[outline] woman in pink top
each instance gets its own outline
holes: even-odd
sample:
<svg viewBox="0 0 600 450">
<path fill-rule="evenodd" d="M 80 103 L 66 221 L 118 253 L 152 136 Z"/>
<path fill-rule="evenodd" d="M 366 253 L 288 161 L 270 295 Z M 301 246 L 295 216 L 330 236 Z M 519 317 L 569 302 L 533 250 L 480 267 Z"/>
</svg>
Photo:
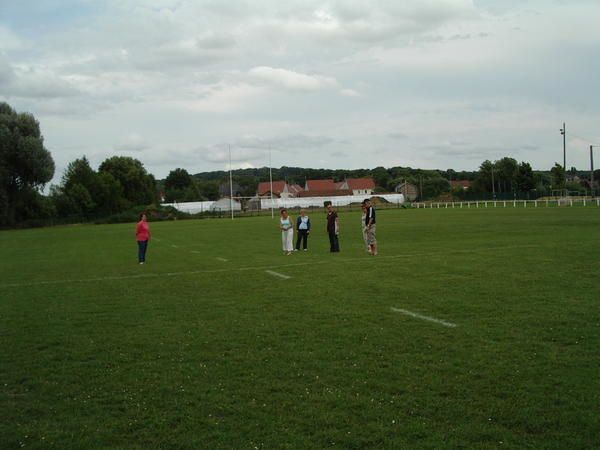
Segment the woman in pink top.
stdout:
<svg viewBox="0 0 600 450">
<path fill-rule="evenodd" d="M 148 224 L 146 220 L 146 214 L 142 213 L 140 216 L 140 220 L 136 226 L 136 238 L 138 245 L 138 256 L 139 264 L 145 264 L 145 256 L 149 240 L 150 240 L 150 232 Z"/>
</svg>

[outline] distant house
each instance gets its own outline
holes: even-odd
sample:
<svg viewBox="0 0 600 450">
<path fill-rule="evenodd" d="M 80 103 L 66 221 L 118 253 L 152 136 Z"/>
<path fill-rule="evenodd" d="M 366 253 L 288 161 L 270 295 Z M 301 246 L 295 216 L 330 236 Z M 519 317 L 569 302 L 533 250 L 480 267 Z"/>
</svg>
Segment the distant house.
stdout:
<svg viewBox="0 0 600 450">
<path fill-rule="evenodd" d="M 273 191 L 273 197 L 280 198 L 278 197 L 287 198 L 289 195 L 289 191 L 287 183 L 284 181 L 272 181 Z M 271 182 L 260 182 L 257 189 L 257 196 L 262 197 L 271 197 Z M 281 195 L 283 192 L 286 196 L 284 197 Z"/>
<path fill-rule="evenodd" d="M 350 190 L 352 191 L 352 195 L 365 195 L 370 196 L 375 188 L 375 184 L 372 178 L 350 178 L 340 183 L 339 189 Z"/>
<path fill-rule="evenodd" d="M 471 185 L 471 181 L 467 180 L 450 180 L 450 185 L 452 189 L 457 188 L 461 188 L 466 191 L 470 189 Z"/>
<path fill-rule="evenodd" d="M 273 196 L 279 198 L 304 197 L 325 197 L 336 196 L 359 195 L 370 196 L 375 188 L 375 182 L 370 178 L 351 178 L 340 182 L 334 182 L 333 179 L 315 180 L 306 180 L 304 187 L 297 184 L 288 184 L 284 181 L 273 181 Z M 270 182 L 260 182 L 257 191 L 257 196 L 262 197 L 270 197 Z"/>
<path fill-rule="evenodd" d="M 404 195 L 405 200 L 409 201 L 413 201 L 417 199 L 419 195 L 418 188 L 414 185 L 410 183 L 405 182 L 397 185 L 394 190 L 396 192 Z"/>
<path fill-rule="evenodd" d="M 308 192 L 312 192 L 316 194 L 320 192 L 327 192 L 334 191 L 337 189 L 336 185 L 332 179 L 326 179 L 322 180 L 306 180 L 304 191 Z"/>
</svg>

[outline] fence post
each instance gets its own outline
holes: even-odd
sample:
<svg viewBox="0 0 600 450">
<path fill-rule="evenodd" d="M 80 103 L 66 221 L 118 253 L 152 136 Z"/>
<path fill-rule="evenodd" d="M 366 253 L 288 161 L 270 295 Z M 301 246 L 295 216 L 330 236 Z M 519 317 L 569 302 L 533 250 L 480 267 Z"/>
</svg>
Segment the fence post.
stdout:
<svg viewBox="0 0 600 450">
<path fill-rule="evenodd" d="M 497 204 L 496 200 L 495 202 L 494 200 L 494 208 L 496 208 Z"/>
<path fill-rule="evenodd" d="M 502 202 L 504 203 L 504 208 L 506 208 L 506 201 Z"/>
<path fill-rule="evenodd" d="M 471 203 L 472 202 L 469 202 L 467 203 L 469 210 L 471 206 L 470 207 Z"/>
<path fill-rule="evenodd" d="M 583 201 L 583 205 L 585 208 L 586 204 L 586 199 L 584 196 Z"/>
<path fill-rule="evenodd" d="M 527 206 L 527 200 L 524 200 L 524 208 L 528 207 Z"/>
<path fill-rule="evenodd" d="M 535 200 L 535 205 L 536 209 L 538 205 L 537 203 L 537 200 Z"/>
<path fill-rule="evenodd" d="M 573 201 L 574 200 L 570 199 L 570 204 L 571 208 L 573 205 Z"/>
<path fill-rule="evenodd" d="M 461 201 L 460 203 L 460 207 L 462 210 L 463 206 L 463 204 Z"/>
<path fill-rule="evenodd" d="M 516 200 L 513 200 L 513 207 L 516 208 Z"/>
</svg>

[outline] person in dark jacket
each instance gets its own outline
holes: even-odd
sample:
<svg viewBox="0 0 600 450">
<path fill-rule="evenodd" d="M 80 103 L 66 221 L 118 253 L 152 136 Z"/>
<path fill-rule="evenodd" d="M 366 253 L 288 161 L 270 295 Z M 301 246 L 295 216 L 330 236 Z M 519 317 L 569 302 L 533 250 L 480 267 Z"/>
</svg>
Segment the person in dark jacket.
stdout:
<svg viewBox="0 0 600 450">
<path fill-rule="evenodd" d="M 300 245 L 302 240 L 303 246 L 303 250 L 307 252 L 307 244 L 308 236 L 310 232 L 311 225 L 309 217 L 305 215 L 305 210 L 301 208 L 300 215 L 297 219 L 297 237 L 295 249 L 296 251 L 300 250 Z"/>
<path fill-rule="evenodd" d="M 327 205 L 327 232 L 329 237 L 330 245 L 330 252 L 340 252 L 339 243 L 339 237 L 338 239 L 339 231 L 339 221 L 337 213 L 333 208 L 333 207 L 330 201 Z"/>
</svg>

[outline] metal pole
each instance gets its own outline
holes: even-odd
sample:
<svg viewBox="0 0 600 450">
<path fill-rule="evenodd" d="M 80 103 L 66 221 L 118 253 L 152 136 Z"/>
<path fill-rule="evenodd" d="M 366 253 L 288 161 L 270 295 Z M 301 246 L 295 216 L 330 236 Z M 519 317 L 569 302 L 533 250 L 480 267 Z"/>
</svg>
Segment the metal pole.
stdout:
<svg viewBox="0 0 600 450">
<path fill-rule="evenodd" d="M 592 197 L 594 196 L 594 172 L 593 153 L 593 147 L 594 146 L 590 145 L 590 161 L 591 179 L 591 183 L 590 185 Z"/>
<path fill-rule="evenodd" d="M 270 181 L 270 190 L 271 208 L 272 218 L 274 218 L 273 196 L 273 189 L 272 172 L 271 153 L 271 148 L 269 145 L 269 161 Z"/>
<path fill-rule="evenodd" d="M 230 203 L 231 217 L 232 221 L 234 219 L 233 202 L 232 181 L 232 168 L 231 153 L 231 149 L 229 144 L 228 143 L 229 154 L 230 184 Z"/>
<path fill-rule="evenodd" d="M 560 131 L 562 136 L 563 136 L 563 169 L 565 173 L 565 178 L 566 176 L 566 125 L 567 124 L 563 123 L 563 127 Z"/>
</svg>

